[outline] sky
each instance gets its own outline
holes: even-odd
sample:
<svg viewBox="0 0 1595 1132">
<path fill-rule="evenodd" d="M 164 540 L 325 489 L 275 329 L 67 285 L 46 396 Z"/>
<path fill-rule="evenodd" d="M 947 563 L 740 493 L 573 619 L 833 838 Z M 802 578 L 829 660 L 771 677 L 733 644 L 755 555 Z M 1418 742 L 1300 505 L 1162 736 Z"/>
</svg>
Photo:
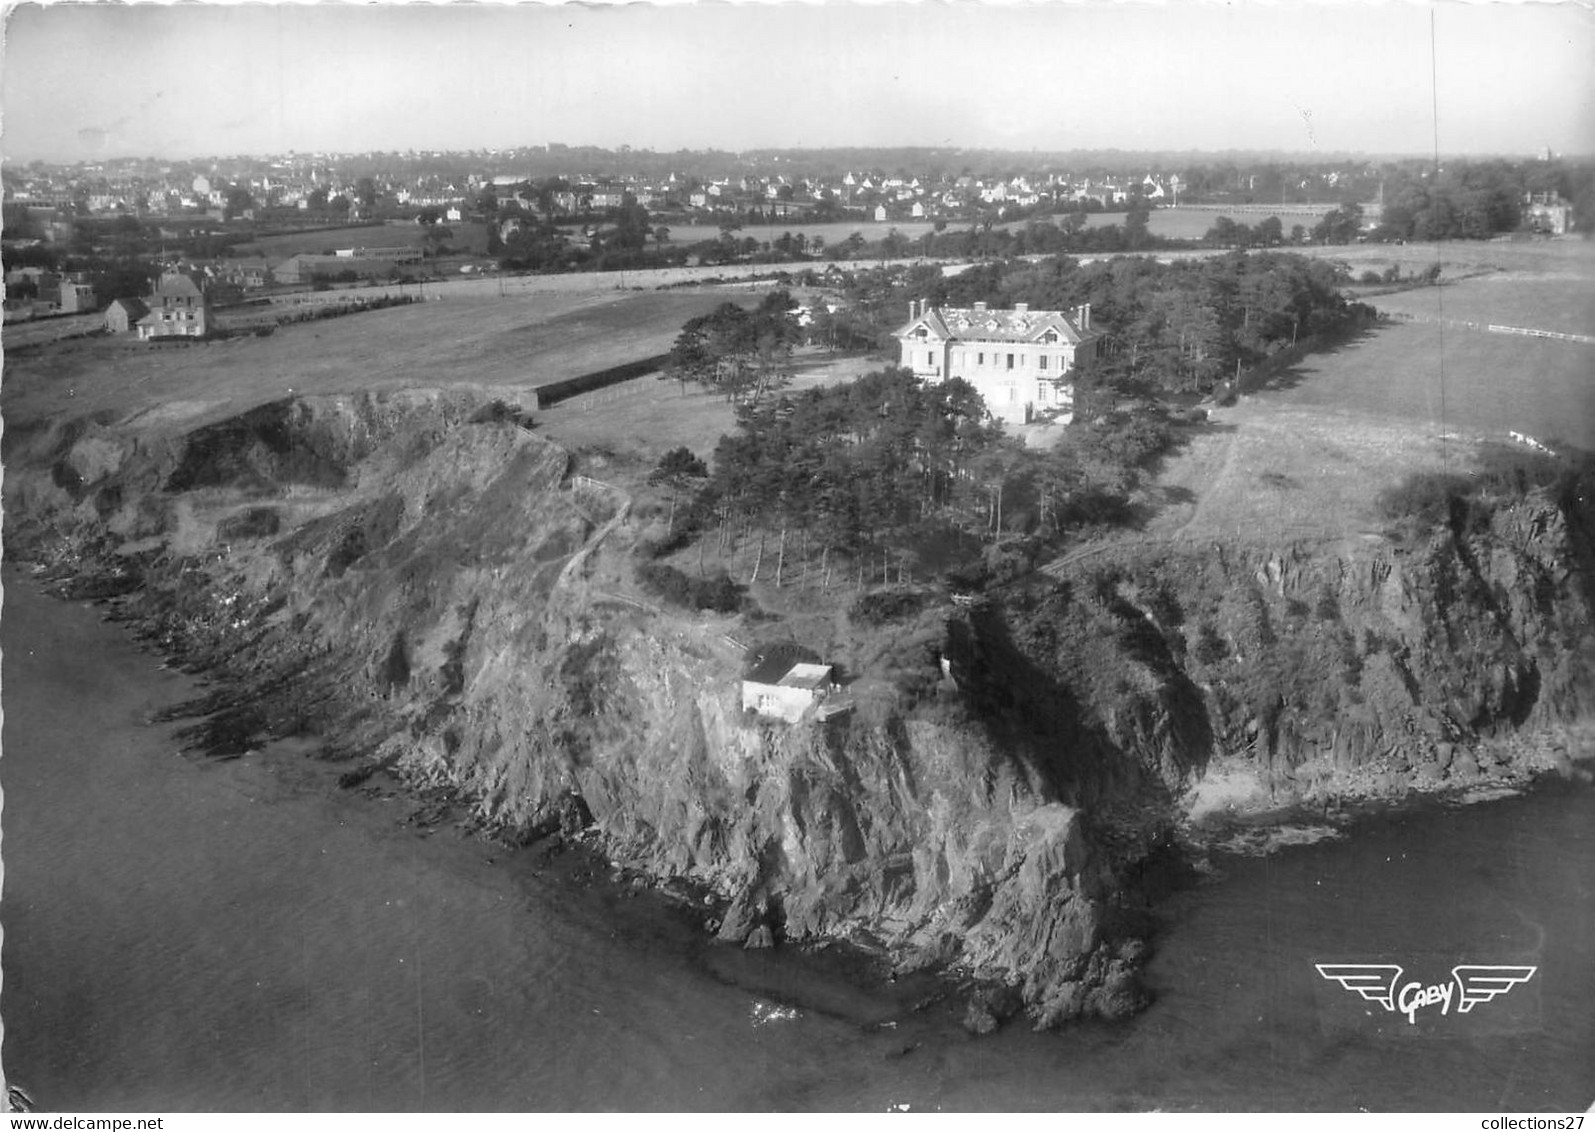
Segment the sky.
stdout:
<svg viewBox="0 0 1595 1132">
<path fill-rule="evenodd" d="M 563 4 L 28 4 L 9 1 L 0 71 L 0 154 L 8 161 L 510 147 L 551 142 L 646 149 L 856 146 L 944 146 L 1011 149 L 1272 150 L 1299 153 L 1426 154 L 1438 143 L 1443 154 L 1595 153 L 1595 2 L 1296 0 L 1292 2 L 1038 2 Z"/>
</svg>

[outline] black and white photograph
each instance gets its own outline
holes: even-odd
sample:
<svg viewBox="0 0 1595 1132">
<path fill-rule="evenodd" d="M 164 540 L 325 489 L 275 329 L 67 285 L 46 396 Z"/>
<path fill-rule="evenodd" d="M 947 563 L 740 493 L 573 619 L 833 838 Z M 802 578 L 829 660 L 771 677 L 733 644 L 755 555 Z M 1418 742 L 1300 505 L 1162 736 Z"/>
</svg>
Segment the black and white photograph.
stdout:
<svg viewBox="0 0 1595 1132">
<path fill-rule="evenodd" d="M 355 1129 L 420 1128 L 440 1114 L 689 1113 L 728 1126 L 737 1114 L 1083 1114 L 1112 1126 L 1158 1114 L 1357 1114 L 1373 1125 L 1580 1132 L 1595 1097 L 1595 5 L 1585 0 L 486 3 L 6 2 L 0 56 L 4 296 L 0 654 L 0 1117 L 9 1127 L 123 1132 L 260 1127 L 270 1114 L 332 1114 Z"/>
</svg>

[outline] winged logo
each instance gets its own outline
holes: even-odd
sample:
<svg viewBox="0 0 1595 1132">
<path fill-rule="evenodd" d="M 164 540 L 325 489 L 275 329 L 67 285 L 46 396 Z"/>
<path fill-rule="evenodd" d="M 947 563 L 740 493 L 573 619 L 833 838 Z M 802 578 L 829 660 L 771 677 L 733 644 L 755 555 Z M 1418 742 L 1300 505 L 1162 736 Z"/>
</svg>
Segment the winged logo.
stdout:
<svg viewBox="0 0 1595 1132">
<path fill-rule="evenodd" d="M 1395 987 L 1404 969 L 1398 965 L 1356 964 L 1315 964 L 1317 971 L 1326 979 L 1340 983 L 1343 989 L 1357 993 L 1366 1000 L 1382 1005 L 1387 1011 L 1395 1012 Z"/>
<path fill-rule="evenodd" d="M 1531 979 L 1538 969 L 1533 966 L 1458 966 L 1453 968 L 1452 974 L 1459 988 L 1457 1013 L 1468 1013 L 1475 1006 L 1505 994 L 1515 986 Z"/>
<path fill-rule="evenodd" d="M 1401 982 L 1403 967 L 1392 964 L 1320 964 L 1314 966 L 1322 977 L 1393 1013 L 1404 1014 L 1410 1024 L 1415 1024 L 1417 1010 L 1440 1004 L 1442 1014 L 1449 1014 L 1454 1002 L 1458 1014 L 1470 1013 L 1475 1006 L 1489 1002 L 1532 978 L 1538 969 L 1534 966 L 1488 965 L 1460 965 L 1453 968 L 1451 981 L 1427 986 L 1415 981 Z"/>
</svg>

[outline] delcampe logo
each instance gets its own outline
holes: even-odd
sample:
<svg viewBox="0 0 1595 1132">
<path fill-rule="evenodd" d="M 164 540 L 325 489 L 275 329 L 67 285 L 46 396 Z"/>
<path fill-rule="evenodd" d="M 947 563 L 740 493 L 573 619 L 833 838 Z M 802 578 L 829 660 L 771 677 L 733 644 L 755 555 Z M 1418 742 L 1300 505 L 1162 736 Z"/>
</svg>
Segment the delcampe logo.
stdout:
<svg viewBox="0 0 1595 1132">
<path fill-rule="evenodd" d="M 1454 1003 L 1457 1014 L 1468 1014 L 1474 1007 L 1506 994 L 1514 987 L 1531 979 L 1537 971 L 1536 966 L 1462 965 L 1452 968 L 1452 980 L 1427 986 L 1418 981 L 1401 982 L 1403 967 L 1391 964 L 1319 964 L 1314 965 L 1321 976 L 1393 1013 L 1405 1014 L 1409 1024 L 1416 1024 L 1417 1011 L 1439 1004 L 1441 1016 L 1449 1014 Z"/>
</svg>

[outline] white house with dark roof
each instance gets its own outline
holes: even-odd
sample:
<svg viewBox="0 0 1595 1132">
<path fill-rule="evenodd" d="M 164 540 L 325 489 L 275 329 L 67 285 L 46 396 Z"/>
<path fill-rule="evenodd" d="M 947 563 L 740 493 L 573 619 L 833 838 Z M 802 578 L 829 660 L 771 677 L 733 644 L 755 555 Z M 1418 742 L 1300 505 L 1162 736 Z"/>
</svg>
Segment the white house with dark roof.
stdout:
<svg viewBox="0 0 1595 1132">
<path fill-rule="evenodd" d="M 833 678 L 834 668 L 830 665 L 794 660 L 787 654 L 779 654 L 761 659 L 745 676 L 742 683 L 742 705 L 744 710 L 794 723 L 799 722 L 807 712 L 818 707 L 836 688 Z"/>
<path fill-rule="evenodd" d="M 199 281 L 188 272 L 168 271 L 161 277 L 147 303 L 148 313 L 137 322 L 138 336 L 144 340 L 171 337 L 205 338 L 210 328 L 211 314 L 209 302 Z"/>
<path fill-rule="evenodd" d="M 1034 311 L 1022 302 L 1010 310 L 991 310 L 985 302 L 969 308 L 938 308 L 921 299 L 910 303 L 910 319 L 895 335 L 901 343 L 901 365 L 930 383 L 958 377 L 970 383 L 983 397 L 989 414 L 1008 423 L 1026 423 L 1043 413 L 1054 413 L 1065 424 L 1072 418 L 1074 395 L 1073 374 L 1080 362 L 1095 357 L 1102 339 L 1091 328 L 1089 303 L 1069 311 Z"/>
</svg>

